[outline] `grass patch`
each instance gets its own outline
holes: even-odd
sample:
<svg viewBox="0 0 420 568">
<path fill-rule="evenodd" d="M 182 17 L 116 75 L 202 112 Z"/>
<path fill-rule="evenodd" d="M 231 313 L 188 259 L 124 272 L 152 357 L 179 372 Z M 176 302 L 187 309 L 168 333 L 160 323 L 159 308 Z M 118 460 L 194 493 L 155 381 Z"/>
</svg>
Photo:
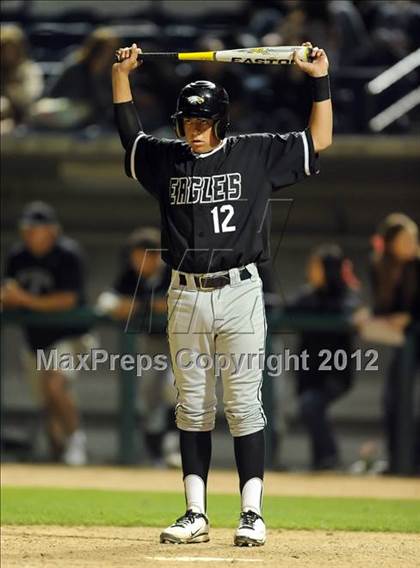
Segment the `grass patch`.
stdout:
<svg viewBox="0 0 420 568">
<path fill-rule="evenodd" d="M 184 511 L 184 499 L 180 493 L 153 493 L 126 491 L 16 487 L 6 487 L 2 489 L 1 512 L 2 524 L 33 525 L 137 526 L 150 526 L 165 527 Z M 353 498 L 335 498 L 270 496 L 265 498 L 264 517 L 270 529 L 310 529 L 401 532 L 420 532 L 420 501 L 408 500 Z M 209 514 L 212 527 L 236 527 L 239 508 L 239 495 L 209 495 Z"/>
</svg>

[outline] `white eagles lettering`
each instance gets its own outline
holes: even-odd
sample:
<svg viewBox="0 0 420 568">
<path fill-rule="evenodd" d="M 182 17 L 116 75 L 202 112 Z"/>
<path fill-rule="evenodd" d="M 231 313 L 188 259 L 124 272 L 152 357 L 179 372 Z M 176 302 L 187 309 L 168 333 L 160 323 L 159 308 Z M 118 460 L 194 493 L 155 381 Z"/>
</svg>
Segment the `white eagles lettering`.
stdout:
<svg viewBox="0 0 420 568">
<path fill-rule="evenodd" d="M 191 189 L 190 194 L 190 198 L 189 203 L 197 203 L 200 199 L 200 197 L 204 183 L 204 178 L 197 177 L 188 178 L 190 179 L 190 185 Z M 171 203 L 172 205 L 172 200 Z"/>
<path fill-rule="evenodd" d="M 176 203 L 177 189 L 179 186 L 179 182 L 180 178 L 171 178 L 170 181 L 170 200 L 171 204 L 175 204 Z"/>
<path fill-rule="evenodd" d="M 241 196 L 241 173 L 230 173 L 211 176 L 176 177 L 170 178 L 169 186 L 170 194 L 170 205 L 188 205 L 196 203 L 210 203 L 239 200 Z"/>
<path fill-rule="evenodd" d="M 228 199 L 231 200 L 236 200 L 240 198 L 241 194 L 241 179 L 240 174 L 238 175 L 239 174 L 230 173 L 229 175 L 228 173 L 229 181 L 230 181 L 228 189 Z"/>
<path fill-rule="evenodd" d="M 213 201 L 213 184 L 211 178 L 206 176 L 205 178 L 204 176 L 204 185 L 202 195 L 200 201 L 200 202 L 205 203 L 212 203 Z"/>
<path fill-rule="evenodd" d="M 188 193 L 188 178 L 183 177 L 185 178 L 180 178 L 180 183 L 179 183 L 177 199 L 177 204 L 179 205 L 186 204 L 189 191 Z"/>
<path fill-rule="evenodd" d="M 224 189 L 225 181 L 225 176 L 223 175 L 216 175 L 212 177 L 214 181 L 213 186 L 214 190 L 213 199 L 214 202 L 223 201 L 226 199 L 225 194 L 225 187 Z M 229 188 L 228 190 L 228 195 L 229 193 Z"/>
</svg>

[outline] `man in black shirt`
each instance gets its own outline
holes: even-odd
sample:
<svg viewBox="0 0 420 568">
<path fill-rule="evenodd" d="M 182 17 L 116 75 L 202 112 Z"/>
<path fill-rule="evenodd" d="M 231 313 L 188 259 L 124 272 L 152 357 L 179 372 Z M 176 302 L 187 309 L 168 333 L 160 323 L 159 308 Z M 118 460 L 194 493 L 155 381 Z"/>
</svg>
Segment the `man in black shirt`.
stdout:
<svg viewBox="0 0 420 568">
<path fill-rule="evenodd" d="M 55 212 L 48 204 L 41 202 L 32 202 L 25 207 L 20 223 L 22 241 L 13 246 L 6 260 L 5 281 L 2 287 L 2 304 L 9 309 L 25 309 L 43 313 L 69 310 L 84 303 L 84 271 L 82 257 L 78 244 L 74 241 L 60 234 L 60 229 Z M 43 327 L 30 325 L 25 327 L 24 332 L 30 349 L 25 359 L 36 376 L 37 388 L 40 392 L 47 416 L 47 429 L 54 457 L 60 458 L 70 465 L 82 465 L 86 462 L 85 435 L 79 428 L 80 422 L 79 414 L 72 396 L 67 387 L 68 379 L 73 378 L 74 371 L 69 370 L 36 370 L 35 357 L 37 350 L 43 350 L 46 360 L 51 350 L 57 350 L 57 354 L 73 353 L 77 350 L 76 343 L 85 332 L 86 328 L 65 326 Z"/>
<path fill-rule="evenodd" d="M 266 331 L 262 286 L 256 265 L 269 257 L 269 201 L 272 191 L 293 184 L 318 171 L 317 153 L 330 145 L 332 137 L 332 109 L 330 100 L 327 57 L 322 49 L 312 48 L 313 62 L 301 62 L 295 53 L 295 64 L 312 77 L 314 101 L 308 127 L 304 131 L 285 134 L 259 134 L 225 137 L 229 121 L 229 98 L 224 88 L 208 81 L 197 81 L 184 87 L 179 96 L 173 123 L 179 140 L 158 139 L 144 133 L 132 101 L 129 73 L 139 66 L 137 45 L 117 51 L 119 62 L 114 64 L 112 77 L 116 119 L 122 143 L 126 151 L 126 173 L 141 183 L 160 203 L 162 230 L 162 258 L 172 267 L 172 280 L 168 295 L 168 335 L 177 392 L 176 422 L 179 429 L 187 512 L 161 534 L 161 542 L 184 543 L 209 541 L 209 527 L 206 512 L 206 488 L 211 452 L 211 431 L 214 427 L 216 407 L 216 376 L 220 374 L 223 382 L 225 412 L 234 441 L 235 456 L 240 480 L 241 502 L 240 522 L 233 539 L 236 545 L 262 545 L 265 541 L 265 525 L 261 515 L 264 467 L 264 435 L 265 417 L 261 402 L 261 387 Z"/>
<path fill-rule="evenodd" d="M 165 334 L 148 333 L 153 314 L 165 314 L 167 309 L 166 297 L 171 278 L 171 269 L 161 260 L 160 247 L 160 231 L 152 227 L 146 227 L 134 231 L 130 236 L 122 256 L 122 266 L 111 290 L 103 292 L 98 298 L 97 307 L 100 311 L 124 322 L 127 330 L 142 333 L 141 344 L 142 352 L 153 358 L 158 354 L 167 355 L 167 342 Z M 175 404 L 175 392 L 172 375 L 167 368 L 152 367 L 142 372 L 140 383 L 140 398 L 144 426 L 145 442 L 150 457 L 155 465 L 159 466 L 164 462 L 172 467 L 180 467 L 180 456 L 173 439 L 173 408 Z"/>
</svg>

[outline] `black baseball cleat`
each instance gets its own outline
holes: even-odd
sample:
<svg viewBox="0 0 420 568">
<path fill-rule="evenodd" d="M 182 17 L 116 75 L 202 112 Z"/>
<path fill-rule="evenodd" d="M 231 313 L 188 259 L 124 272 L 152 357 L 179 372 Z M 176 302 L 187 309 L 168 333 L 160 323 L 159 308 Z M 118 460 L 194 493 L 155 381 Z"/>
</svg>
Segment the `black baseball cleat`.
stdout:
<svg viewBox="0 0 420 568">
<path fill-rule="evenodd" d="M 234 535 L 234 544 L 237 546 L 261 546 L 265 544 L 266 538 L 266 527 L 263 518 L 259 515 L 252 511 L 245 511 L 240 514 L 240 519 L 239 526 Z"/>
<path fill-rule="evenodd" d="M 179 518 L 171 525 L 161 533 L 160 538 L 161 543 L 181 544 L 206 542 L 209 541 L 209 522 L 207 517 L 203 514 L 194 512 L 191 510 L 187 510 L 183 516 Z"/>
</svg>

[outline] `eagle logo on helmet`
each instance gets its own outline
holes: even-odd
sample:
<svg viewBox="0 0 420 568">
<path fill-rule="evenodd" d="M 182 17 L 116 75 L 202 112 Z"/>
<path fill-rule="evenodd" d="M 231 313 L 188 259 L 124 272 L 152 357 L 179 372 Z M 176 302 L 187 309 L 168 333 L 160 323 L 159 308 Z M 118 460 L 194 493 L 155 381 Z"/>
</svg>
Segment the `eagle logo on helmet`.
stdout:
<svg viewBox="0 0 420 568">
<path fill-rule="evenodd" d="M 197 104 L 202 104 L 206 101 L 205 100 L 203 97 L 196 95 L 191 95 L 193 96 L 189 96 L 187 99 L 189 103 L 194 105 Z"/>
</svg>

